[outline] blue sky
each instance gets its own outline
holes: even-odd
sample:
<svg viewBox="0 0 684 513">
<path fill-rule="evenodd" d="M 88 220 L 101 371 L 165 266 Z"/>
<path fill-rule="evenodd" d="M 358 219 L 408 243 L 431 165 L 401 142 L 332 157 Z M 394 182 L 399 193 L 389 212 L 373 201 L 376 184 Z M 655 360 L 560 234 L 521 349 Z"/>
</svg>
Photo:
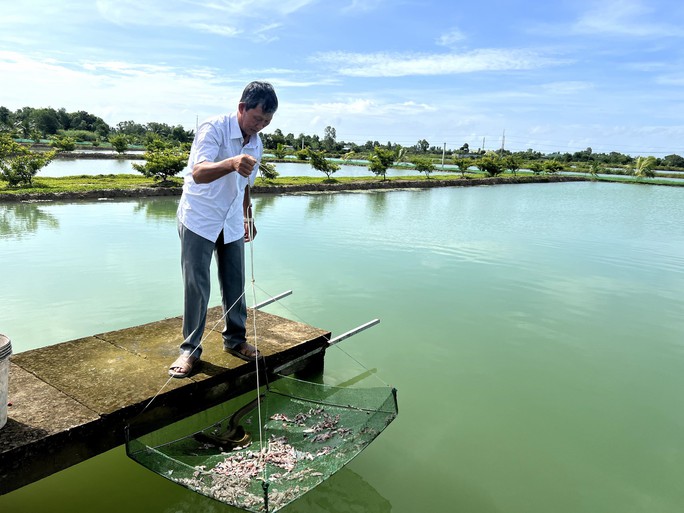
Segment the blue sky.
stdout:
<svg viewBox="0 0 684 513">
<path fill-rule="evenodd" d="M 67 0 L 0 0 L 0 104 L 12 110 L 26 106 L 90 111 L 112 125 L 128 120 L 144 123 L 155 121 L 195 128 L 196 120 L 234 109 L 244 84 L 254 79 L 272 81 L 280 98 L 280 108 L 267 132 L 279 128 L 283 133 L 324 135 L 325 126 L 334 126 L 338 140 L 392 142 L 409 146 L 424 138 L 433 146 L 456 148 L 467 142 L 473 148 L 499 149 L 505 132 L 505 147 L 514 151 L 530 148 L 546 153 L 584 150 L 663 156 L 674 153 L 684 156 L 684 3 L 679 0 L 586 0 L 457 2 L 413 0 L 248 0 Z"/>
</svg>

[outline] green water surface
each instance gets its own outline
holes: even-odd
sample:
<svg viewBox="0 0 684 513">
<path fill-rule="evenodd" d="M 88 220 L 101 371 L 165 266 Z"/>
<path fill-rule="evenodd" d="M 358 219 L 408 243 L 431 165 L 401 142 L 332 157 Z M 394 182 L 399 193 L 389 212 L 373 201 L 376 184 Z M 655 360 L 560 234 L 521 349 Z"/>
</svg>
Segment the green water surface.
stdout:
<svg viewBox="0 0 684 513">
<path fill-rule="evenodd" d="M 378 316 L 381 324 L 339 344 L 327 354 L 325 381 L 336 383 L 370 370 L 375 379 L 399 388 L 399 416 L 394 423 L 347 467 L 283 512 L 394 512 L 448 511 L 468 513 L 682 513 L 684 502 L 684 189 L 589 182 L 260 197 L 254 200 L 259 235 L 247 254 L 255 285 L 248 287 L 249 305 L 291 288 L 295 293 L 267 311 L 341 333 Z M 10 337 L 16 352 L 181 314 L 182 301 L 175 213 L 177 198 L 93 202 L 0 204 L 0 331 Z M 116 449 L 0 498 L 0 512 L 130 513 L 227 512 L 235 510 L 172 484 L 126 458 L 123 448 Z M 216 286 L 211 304 L 220 303 Z"/>
</svg>

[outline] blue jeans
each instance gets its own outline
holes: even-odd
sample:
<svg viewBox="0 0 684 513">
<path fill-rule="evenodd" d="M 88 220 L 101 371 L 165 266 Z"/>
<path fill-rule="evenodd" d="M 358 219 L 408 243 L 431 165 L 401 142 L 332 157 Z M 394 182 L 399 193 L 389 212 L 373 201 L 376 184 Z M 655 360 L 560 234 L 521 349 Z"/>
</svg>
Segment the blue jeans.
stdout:
<svg viewBox="0 0 684 513">
<path fill-rule="evenodd" d="M 199 359 L 202 351 L 200 344 L 204 332 L 211 286 L 210 271 L 212 255 L 217 259 L 219 284 L 221 289 L 225 326 L 222 333 L 224 346 L 232 348 L 246 341 L 246 324 L 247 312 L 244 294 L 245 282 L 245 269 L 244 240 L 240 239 L 227 244 L 223 243 L 223 233 L 220 234 L 216 242 L 212 242 L 194 233 L 179 222 L 178 227 L 181 244 L 181 261 L 184 289 L 183 342 L 180 347 L 181 354 L 192 354 Z"/>
</svg>

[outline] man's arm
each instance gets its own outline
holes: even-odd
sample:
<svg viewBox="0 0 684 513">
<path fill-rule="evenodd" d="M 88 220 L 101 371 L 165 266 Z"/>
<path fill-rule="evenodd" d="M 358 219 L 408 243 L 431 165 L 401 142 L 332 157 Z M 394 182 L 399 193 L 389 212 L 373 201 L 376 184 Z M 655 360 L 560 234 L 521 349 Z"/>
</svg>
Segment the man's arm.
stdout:
<svg viewBox="0 0 684 513">
<path fill-rule="evenodd" d="M 245 177 L 249 177 L 257 161 L 254 157 L 246 154 L 242 154 L 237 156 L 228 158 L 218 162 L 203 161 L 195 165 L 192 172 L 193 179 L 197 183 L 210 183 L 232 172 L 236 172 Z"/>
</svg>

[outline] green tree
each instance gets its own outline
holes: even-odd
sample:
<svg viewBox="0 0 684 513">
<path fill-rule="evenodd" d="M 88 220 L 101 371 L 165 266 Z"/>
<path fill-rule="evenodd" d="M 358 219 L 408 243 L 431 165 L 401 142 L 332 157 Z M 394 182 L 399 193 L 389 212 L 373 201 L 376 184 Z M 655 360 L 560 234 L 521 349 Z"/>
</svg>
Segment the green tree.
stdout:
<svg viewBox="0 0 684 513">
<path fill-rule="evenodd" d="M 162 143 L 151 144 L 143 156 L 146 164 L 133 164 L 133 168 L 147 177 L 167 183 L 170 177 L 175 176 L 186 167 L 189 154 L 188 150 L 181 146 L 175 146 Z"/>
<path fill-rule="evenodd" d="M 334 151 L 337 145 L 336 140 L 336 132 L 335 128 L 331 126 L 327 126 L 324 131 L 323 146 L 327 151 Z"/>
<path fill-rule="evenodd" d="M 532 172 L 536 175 L 538 175 L 543 172 L 545 168 L 543 163 L 539 161 L 534 161 L 530 163 L 529 162 L 529 167 Z"/>
<path fill-rule="evenodd" d="M 592 161 L 589 168 L 590 175 L 595 178 L 596 178 L 598 174 L 602 173 L 604 171 L 604 167 L 601 163 L 596 161 Z"/>
<path fill-rule="evenodd" d="M 57 111 L 51 108 L 45 108 L 41 109 L 37 109 L 32 113 L 32 117 L 35 123 L 35 127 L 40 133 L 42 137 L 46 137 L 50 135 L 56 134 L 59 129 L 63 128 L 60 122 Z"/>
<path fill-rule="evenodd" d="M 462 157 L 458 157 L 453 159 L 453 164 L 461 174 L 462 178 L 466 178 L 466 173 L 473 161 L 469 158 Z"/>
<path fill-rule="evenodd" d="M 45 152 L 34 152 L 25 146 L 14 141 L 9 134 L 0 134 L 0 179 L 7 181 L 10 186 L 32 185 L 32 181 L 37 172 L 51 162 L 56 153 L 55 151 Z"/>
<path fill-rule="evenodd" d="M 416 170 L 422 173 L 425 173 L 427 179 L 430 179 L 430 174 L 434 171 L 435 167 L 433 163 L 431 158 L 427 157 L 414 157 L 412 160 Z"/>
<path fill-rule="evenodd" d="M 562 171 L 564 167 L 562 163 L 557 160 L 553 159 L 545 162 L 544 167 L 546 172 L 554 174 L 557 172 Z"/>
<path fill-rule="evenodd" d="M 259 166 L 259 172 L 261 176 L 264 180 L 272 180 L 278 177 L 279 173 L 277 172 L 275 164 L 263 162 L 261 162 Z"/>
<path fill-rule="evenodd" d="M 119 154 L 123 154 L 128 149 L 129 141 L 129 137 L 121 133 L 119 133 L 110 137 L 109 140 L 113 147 Z"/>
<path fill-rule="evenodd" d="M 274 156 L 278 159 L 284 159 L 286 154 L 285 146 L 281 143 L 278 143 L 276 147 L 273 151 L 274 152 Z"/>
<path fill-rule="evenodd" d="M 374 146 L 373 153 L 369 158 L 369 170 L 377 176 L 382 176 L 384 181 L 386 179 L 386 170 L 394 164 L 396 156 L 396 152 L 392 150 L 382 148 L 378 146 Z"/>
<path fill-rule="evenodd" d="M 665 156 L 662 160 L 663 165 L 667 167 L 675 167 L 680 168 L 684 167 L 684 157 L 674 154 Z"/>
<path fill-rule="evenodd" d="M 73 151 L 76 145 L 76 141 L 71 137 L 63 135 L 52 135 L 50 138 L 50 146 L 54 147 L 56 150 L 64 152 L 69 151 Z"/>
<path fill-rule="evenodd" d="M 516 157 L 512 155 L 507 155 L 509 156 L 504 157 L 503 161 L 505 168 L 511 172 L 515 176 L 517 176 L 517 172 L 521 167 L 521 161 Z"/>
<path fill-rule="evenodd" d="M 341 168 L 338 164 L 331 162 L 325 158 L 325 151 L 317 151 L 310 148 L 306 150 L 310 160 L 310 163 L 313 168 L 326 174 L 327 180 L 331 180 L 331 175 Z"/>
<path fill-rule="evenodd" d="M 427 140 L 423 139 L 418 141 L 415 147 L 417 151 L 420 151 L 424 153 L 428 151 L 429 146 L 429 142 Z"/>
<path fill-rule="evenodd" d="M 476 161 L 475 165 L 489 176 L 496 176 L 502 173 L 505 168 L 503 160 L 500 156 L 490 152 L 481 157 Z"/>
<path fill-rule="evenodd" d="M 633 171 L 633 173 L 637 179 L 644 178 L 652 178 L 656 176 L 655 169 L 656 161 L 655 157 L 651 156 L 645 157 L 639 156 L 636 160 Z"/>
</svg>

